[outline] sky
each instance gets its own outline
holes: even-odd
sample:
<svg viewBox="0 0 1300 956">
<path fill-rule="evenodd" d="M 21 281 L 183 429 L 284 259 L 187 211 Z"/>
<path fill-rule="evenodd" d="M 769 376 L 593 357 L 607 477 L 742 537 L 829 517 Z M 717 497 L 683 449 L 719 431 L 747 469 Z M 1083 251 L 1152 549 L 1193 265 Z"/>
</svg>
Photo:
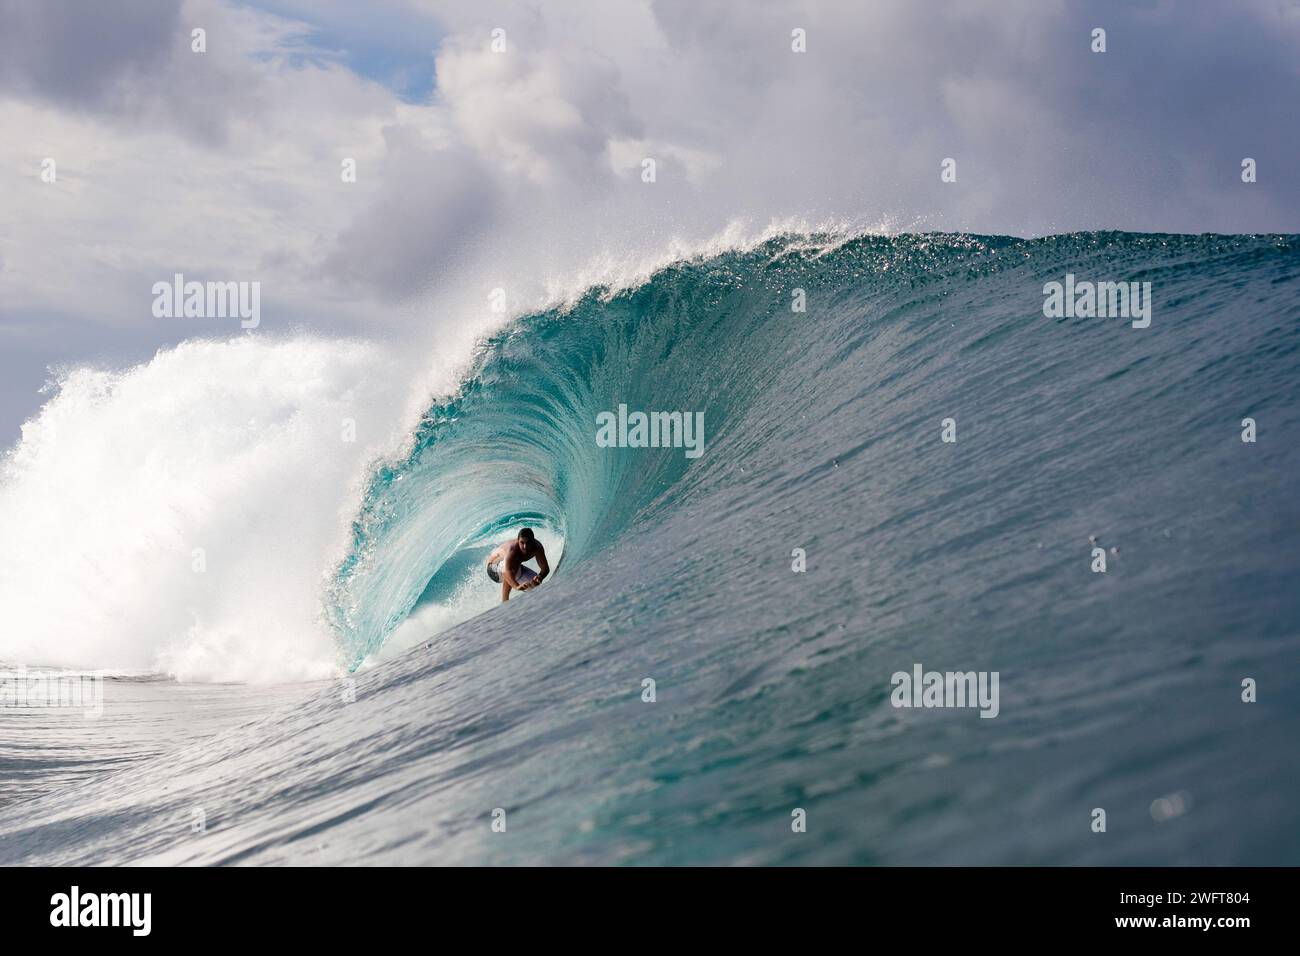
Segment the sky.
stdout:
<svg viewBox="0 0 1300 956">
<path fill-rule="evenodd" d="M 1291 0 L 1068 2 L 1064 0 L 866 0 L 747 3 L 742 0 L 460 0 L 269 0 L 265 2 L 0 0 L 0 447 L 11 445 L 46 397 L 39 390 L 62 366 L 130 366 L 186 338 L 311 333 L 376 341 L 417 354 L 471 338 L 484 328 L 495 288 L 516 312 L 571 294 L 593 281 L 624 281 L 674 257 L 752 239 L 770 230 L 824 228 L 965 231 L 1033 236 L 1087 229 L 1188 232 L 1300 232 L 1300 3 Z M 178 273 L 200 281 L 259 281 L 263 323 L 245 332 L 234 322 L 155 318 L 151 286 Z M 1241 161 L 1256 160 L 1257 182 L 1242 183 Z M 941 163 L 955 159 L 956 182 L 941 182 Z M 1092 51 L 1094 29 L 1105 29 L 1106 51 Z M 205 52 L 192 50 L 192 30 L 205 30 Z M 342 180 L 343 161 L 356 161 L 356 182 Z M 41 178 L 45 159 L 55 160 L 54 182 Z M 644 180 L 644 160 L 655 160 L 655 180 Z"/>
</svg>

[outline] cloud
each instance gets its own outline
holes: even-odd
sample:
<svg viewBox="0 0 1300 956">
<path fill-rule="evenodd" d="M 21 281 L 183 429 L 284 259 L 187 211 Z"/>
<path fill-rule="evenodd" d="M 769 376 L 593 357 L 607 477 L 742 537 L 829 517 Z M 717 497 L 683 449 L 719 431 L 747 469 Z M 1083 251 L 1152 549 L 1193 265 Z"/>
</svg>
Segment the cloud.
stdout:
<svg viewBox="0 0 1300 956">
<path fill-rule="evenodd" d="M 609 177 L 608 146 L 613 137 L 638 135 L 641 130 L 621 89 L 619 71 L 612 59 L 583 48 L 566 55 L 556 51 L 535 52 L 524 49 L 494 53 L 483 39 L 453 38 L 438 55 L 439 101 L 448 111 L 465 144 L 479 152 L 485 164 L 498 166 L 502 172 L 542 184 L 560 179 L 585 181 Z"/>
<path fill-rule="evenodd" d="M 461 147 L 433 151 L 410 128 L 395 126 L 384 129 L 385 153 L 377 174 L 385 185 L 367 209 L 343 230 L 318 271 L 321 281 L 359 285 L 364 293 L 387 299 L 401 299 L 429 285 L 480 239 L 497 210 L 498 200 L 495 186 L 475 154 Z"/>
<path fill-rule="evenodd" d="M 151 318 L 141 290 L 174 271 L 263 282 L 268 331 L 301 322 L 317 329 L 402 335 L 431 323 L 481 324 L 485 287 L 508 287 L 511 302 L 527 304 L 572 285 L 656 261 L 719 235 L 757 234 L 774 221 L 904 226 L 1022 234 L 1101 228 L 1165 231 L 1296 231 L 1300 216 L 1300 130 L 1293 111 L 1300 98 L 1300 16 L 1293 5 L 1247 0 L 1234 6 L 986 0 L 694 4 L 681 0 L 549 3 L 387 1 L 364 20 L 347 4 L 267 0 L 262 8 L 203 0 L 127 0 L 113 5 L 0 1 L 0 159 L 8 223 L 0 239 L 0 329 L 58 313 L 109 328 L 139 350 L 177 336 Z M 1245 155 L 1259 161 L 1259 183 L 1242 185 L 1238 166 Z M 208 29 L 208 54 L 189 52 L 192 27 Z M 39 181 L 43 157 L 59 160 L 58 184 Z M 1091 29 L 1108 29 L 1107 53 L 1089 51 Z M 958 182 L 940 183 L 940 161 L 957 159 Z M 339 181 L 344 158 L 357 160 L 357 183 Z M 31 335 L 59 343 L 58 326 L 33 325 Z M 790 50 L 795 27 L 807 31 L 807 53 Z M 658 163 L 655 183 L 640 179 L 644 159 Z M 496 28 L 506 31 L 506 53 L 489 49 Z"/>
<path fill-rule="evenodd" d="M 0 20 L 6 28 L 0 32 L 0 88 L 79 109 L 122 109 L 132 97 L 130 88 L 146 86 L 149 75 L 162 71 L 180 38 L 180 6 L 168 0 L 127 0 L 111 5 L 71 3 L 58 0 L 36 4 L 15 0 L 0 0 Z"/>
<path fill-rule="evenodd" d="M 268 104 L 261 98 L 257 74 L 246 69 L 247 56 L 265 55 L 293 35 L 296 27 L 207 0 L 122 0 L 109 5 L 56 0 L 34 4 L 16 0 L 0 0 L 0 92 L 99 119 L 102 123 L 172 130 L 217 148 L 226 142 L 227 127 L 233 116 L 260 113 Z M 197 27 L 207 31 L 207 52 L 199 54 L 191 49 L 191 31 Z"/>
</svg>

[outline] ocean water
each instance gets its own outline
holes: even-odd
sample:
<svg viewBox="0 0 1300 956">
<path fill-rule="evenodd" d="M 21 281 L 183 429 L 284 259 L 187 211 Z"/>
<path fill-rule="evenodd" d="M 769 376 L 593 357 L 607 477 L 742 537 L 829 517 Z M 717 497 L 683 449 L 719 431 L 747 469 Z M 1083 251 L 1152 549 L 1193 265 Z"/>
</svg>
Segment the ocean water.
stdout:
<svg viewBox="0 0 1300 956">
<path fill-rule="evenodd" d="M 0 504 L 6 535 L 0 585 L 23 627 L 0 640 L 6 666 L 136 667 L 156 676 L 107 679 L 103 719 L 66 709 L 0 708 L 0 863 L 1300 864 L 1300 495 L 1300 238 L 1089 233 L 1035 239 L 941 235 L 788 237 L 663 269 L 635 288 L 591 290 L 574 305 L 521 318 L 484 340 L 460 385 L 430 404 L 415 429 L 378 458 L 312 438 L 357 401 L 385 405 L 382 362 L 319 342 L 194 345 L 212 388 L 237 389 L 231 421 L 191 423 L 173 441 L 162 422 L 135 460 L 108 441 L 122 488 L 150 480 L 149 529 L 130 509 L 20 565 L 24 515 L 80 505 L 59 497 L 70 429 L 127 427 L 132 387 L 159 377 L 195 379 L 184 352 L 95 387 L 65 387 L 8 457 Z M 1119 318 L 1045 318 L 1042 286 L 1066 277 L 1152 283 L 1150 328 Z M 893 707 L 891 676 L 923 669 L 998 672 L 999 712 Z M 704 450 L 597 447 L 596 415 L 618 408 L 704 413 Z M 550 582 L 503 605 L 480 567 L 487 548 L 527 522 L 560 561 Z M 193 581 L 156 555 L 190 561 L 196 523 L 242 570 Z M 185 470 L 218 445 L 226 471 Z M 1093 572 L 1093 538 L 1107 553 L 1106 573 Z M 246 427 L 250 406 L 283 411 Z M 1092 832 L 1094 808 L 1106 810 L 1107 832 Z M 1241 441 L 1244 418 L 1256 420 L 1257 441 Z M 114 614 L 94 617 L 106 593 Z"/>
</svg>

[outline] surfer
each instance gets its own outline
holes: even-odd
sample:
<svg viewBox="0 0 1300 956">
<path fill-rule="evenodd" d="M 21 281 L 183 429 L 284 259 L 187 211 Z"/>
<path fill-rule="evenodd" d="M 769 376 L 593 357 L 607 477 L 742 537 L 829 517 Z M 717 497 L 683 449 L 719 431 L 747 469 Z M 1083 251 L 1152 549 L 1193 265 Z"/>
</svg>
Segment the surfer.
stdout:
<svg viewBox="0 0 1300 956">
<path fill-rule="evenodd" d="M 491 581 L 502 584 L 502 602 L 509 601 L 511 589 L 528 590 L 540 584 L 550 572 L 549 566 L 543 546 L 535 537 L 531 528 L 525 527 L 519 531 L 518 536 L 501 544 L 487 558 L 487 572 Z M 540 571 L 536 572 L 525 566 L 523 562 L 535 558 Z"/>
</svg>

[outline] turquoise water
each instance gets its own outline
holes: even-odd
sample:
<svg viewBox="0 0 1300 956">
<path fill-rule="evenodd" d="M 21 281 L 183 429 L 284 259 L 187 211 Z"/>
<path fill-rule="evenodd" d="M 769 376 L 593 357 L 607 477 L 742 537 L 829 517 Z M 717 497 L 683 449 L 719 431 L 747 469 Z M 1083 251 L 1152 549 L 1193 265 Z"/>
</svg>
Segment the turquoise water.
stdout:
<svg viewBox="0 0 1300 956">
<path fill-rule="evenodd" d="M 479 560 L 487 544 L 526 522 L 562 546 L 563 564 L 546 586 L 434 635 L 398 657 L 355 671 L 352 684 L 305 688 L 302 702 L 184 749 L 142 759 L 102 781 L 0 810 L 0 861 L 313 862 L 1299 864 L 1300 604 L 1300 238 L 1096 233 L 1039 239 L 926 235 L 830 242 L 803 236 L 664 270 L 635 290 L 593 290 L 572 308 L 525 317 L 487 343 L 458 395 L 429 409 L 408 457 L 375 473 L 353 528 L 353 549 L 325 589 L 325 613 L 349 669 L 373 659 L 412 610 L 473 591 L 471 614 L 494 600 Z M 892 673 L 925 669 L 999 672 L 1001 700 L 995 720 L 968 709 L 903 710 L 890 705 Z M 1045 318 L 1043 283 L 1079 279 L 1151 282 L 1153 311 L 1146 330 L 1119 318 Z M 704 413 L 706 450 L 598 448 L 596 415 L 618 407 Z M 195 802 L 220 808 L 204 839 L 178 839 L 175 824 Z M 1094 574 L 1091 536 L 1107 551 L 1107 572 Z M 1181 815 L 1153 813 L 1153 802 L 1175 795 Z M 1241 702 L 1242 679 L 1258 681 L 1258 702 Z M 1107 810 L 1107 833 L 1091 832 L 1093 808 Z M 507 833 L 491 832 L 492 809 L 507 811 Z M 1258 441 L 1241 442 L 1243 418 L 1257 421 Z M 807 833 L 791 832 L 793 809 L 807 811 Z M 951 418 L 958 441 L 941 442 L 941 421 Z M 805 291 L 807 312 L 791 311 L 794 289 Z M 792 572 L 793 550 L 806 553 L 806 572 Z"/>
</svg>

